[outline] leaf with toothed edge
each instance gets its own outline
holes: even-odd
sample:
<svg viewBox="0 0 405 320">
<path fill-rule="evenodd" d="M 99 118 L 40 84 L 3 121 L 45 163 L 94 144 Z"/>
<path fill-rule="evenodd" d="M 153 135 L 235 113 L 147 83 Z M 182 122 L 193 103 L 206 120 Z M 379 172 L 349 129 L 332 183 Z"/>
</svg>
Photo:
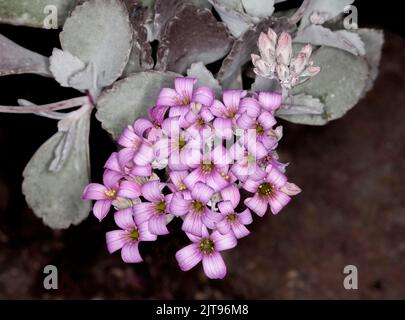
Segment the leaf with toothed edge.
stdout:
<svg viewBox="0 0 405 320">
<path fill-rule="evenodd" d="M 228 52 L 231 46 L 232 40 L 226 30 L 224 25 L 216 20 L 211 11 L 207 9 L 198 9 L 192 5 L 185 5 L 183 9 L 174 16 L 168 24 L 166 28 L 165 33 L 159 46 L 157 54 L 157 62 L 156 69 L 161 70 L 167 70 L 180 73 L 184 73 L 192 63 L 201 61 L 206 64 L 214 62 L 224 57 Z"/>
<path fill-rule="evenodd" d="M 25 169 L 23 175 L 24 179 L 22 189 L 28 204 L 37 216 L 42 219 L 45 224 L 54 229 L 63 229 L 67 228 L 71 225 L 77 225 L 87 217 L 91 209 L 91 202 L 81 200 L 81 195 L 84 188 L 89 182 L 90 178 L 89 149 L 89 134 L 91 109 L 88 110 L 74 125 L 73 137 L 71 136 L 67 137 L 67 132 L 59 132 L 54 135 L 41 146 L 30 160 Z M 51 171 L 50 167 L 55 158 L 58 146 L 62 145 L 64 140 L 68 140 L 71 145 L 71 149 L 68 155 L 64 154 L 62 163 L 59 162 L 57 170 Z"/>
<path fill-rule="evenodd" d="M 0 34 L 0 76 L 10 75 L 15 74 L 20 74 L 31 73 L 40 75 L 45 76 L 52 76 L 48 68 L 49 64 L 48 58 L 36 53 L 22 47 Z"/>
<path fill-rule="evenodd" d="M 95 74 L 97 90 L 110 85 L 121 76 L 128 61 L 132 46 L 133 37 L 127 8 L 121 1 L 115 0 L 89 0 L 76 7 L 69 18 L 67 19 L 60 35 L 60 39 L 63 50 L 68 52 L 82 61 L 86 64 L 93 64 Z"/>
<path fill-rule="evenodd" d="M 124 128 L 135 121 L 138 117 L 147 115 L 148 109 L 154 106 L 162 87 L 173 87 L 173 82 L 176 77 L 181 75 L 169 72 L 149 71 L 144 72 L 136 73 L 115 83 L 111 89 L 104 91 L 101 95 L 97 105 L 97 109 L 96 118 L 102 123 L 102 127 L 115 138 L 118 138 Z"/>
</svg>

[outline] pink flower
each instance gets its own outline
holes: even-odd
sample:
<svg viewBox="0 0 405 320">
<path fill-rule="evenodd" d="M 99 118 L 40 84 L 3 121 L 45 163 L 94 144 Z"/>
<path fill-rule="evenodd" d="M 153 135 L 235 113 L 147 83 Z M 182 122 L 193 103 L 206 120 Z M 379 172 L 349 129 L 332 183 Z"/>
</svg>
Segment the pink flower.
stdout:
<svg viewBox="0 0 405 320">
<path fill-rule="evenodd" d="M 270 166 L 266 169 L 267 175 L 263 180 L 257 180 L 249 179 L 244 183 L 243 188 L 250 192 L 255 193 L 253 197 L 248 198 L 244 200 L 245 205 L 260 216 L 263 216 L 266 212 L 269 204 L 272 213 L 275 214 L 279 213 L 283 207 L 289 203 L 291 199 L 289 195 L 283 191 L 283 187 L 286 185 L 287 181 L 286 177 L 274 167 Z"/>
<path fill-rule="evenodd" d="M 216 99 L 211 107 L 211 111 L 216 117 L 213 123 L 213 126 L 217 135 L 222 138 L 229 139 L 233 136 L 233 125 L 238 114 L 239 113 L 240 101 L 247 93 L 246 91 L 238 90 L 229 90 L 223 92 L 223 103 Z"/>
<path fill-rule="evenodd" d="M 165 185 L 156 180 L 145 183 L 141 188 L 141 196 L 150 202 L 143 202 L 135 204 L 133 208 L 135 220 L 137 224 L 141 224 L 147 221 L 149 230 L 152 234 L 159 235 L 165 235 L 169 233 L 167 226 L 169 212 L 168 210 L 172 194 L 164 196 L 162 190 Z"/>
<path fill-rule="evenodd" d="M 170 207 L 170 212 L 177 216 L 185 216 L 184 221 L 182 226 L 182 230 L 188 233 L 198 236 L 202 235 L 204 227 L 207 227 L 211 229 L 215 229 L 215 223 L 219 222 L 223 217 L 218 213 L 212 211 L 207 205 L 214 193 L 214 190 L 205 184 L 200 182 L 197 182 L 192 189 L 191 194 L 191 199 L 183 198 L 182 194 L 176 193 L 171 200 Z"/>
<path fill-rule="evenodd" d="M 170 181 L 167 185 L 171 192 L 176 193 L 177 193 L 186 199 L 191 199 L 191 194 L 189 190 L 187 188 L 183 181 L 187 177 L 188 173 L 188 171 L 171 171 L 169 174 L 171 183 Z"/>
<path fill-rule="evenodd" d="M 187 235 L 192 242 L 193 243 L 176 252 L 176 258 L 178 262 L 179 266 L 182 271 L 187 271 L 191 269 L 201 261 L 202 261 L 204 271 L 208 278 L 213 279 L 223 279 L 226 275 L 227 271 L 226 266 L 220 252 L 226 250 L 233 248 L 237 245 L 237 239 L 230 233 L 223 235 L 217 231 L 215 231 L 210 235 L 205 227 L 200 237 L 188 234 Z"/>
<path fill-rule="evenodd" d="M 116 224 L 122 229 L 111 231 L 106 233 L 106 238 L 108 251 L 111 253 L 121 249 L 121 256 L 123 261 L 127 263 L 138 263 L 144 261 L 140 255 L 138 246 L 141 241 L 155 241 L 158 237 L 150 233 L 146 222 L 141 224 L 134 223 L 132 209 L 130 208 L 115 213 L 114 217 Z"/>
<path fill-rule="evenodd" d="M 85 200 L 96 200 L 96 201 L 93 207 L 93 213 L 100 221 L 107 215 L 114 200 L 119 198 L 134 199 L 140 196 L 140 186 L 136 182 L 124 180 L 120 182 L 122 175 L 114 171 L 106 170 L 103 176 L 103 181 L 104 185 L 96 183 L 91 183 L 85 187 L 82 197 Z"/>
<path fill-rule="evenodd" d="M 212 103 L 214 99 L 214 93 L 210 88 L 206 87 L 201 87 L 194 90 L 193 88 L 197 80 L 193 78 L 185 77 L 179 77 L 175 79 L 175 89 L 167 88 L 162 89 L 157 100 L 157 106 L 170 106 L 169 117 L 180 116 L 182 121 L 184 120 L 184 116 L 186 115 L 190 108 L 190 104 L 193 102 L 209 107 Z"/>
<path fill-rule="evenodd" d="M 190 132 L 201 134 L 202 131 L 210 128 L 210 123 L 214 118 L 214 117 L 209 108 L 198 103 L 191 103 L 190 109 L 185 116 L 186 126 Z"/>
<path fill-rule="evenodd" d="M 129 163 L 133 161 L 135 165 L 142 166 L 148 166 L 152 162 L 153 156 L 153 149 L 150 143 L 136 133 L 134 126 L 128 126 L 123 132 L 118 140 L 118 145 L 125 147 L 118 152 L 118 159 L 121 167 L 127 166 Z"/>
<path fill-rule="evenodd" d="M 238 239 L 245 237 L 250 234 L 249 230 L 244 226 L 252 223 L 252 216 L 248 208 L 243 211 L 244 212 L 238 213 L 235 212 L 235 208 L 230 201 L 223 201 L 218 203 L 218 207 L 221 213 L 224 217 L 222 221 L 216 224 L 217 230 L 222 234 L 227 234 L 230 232 Z"/>
</svg>

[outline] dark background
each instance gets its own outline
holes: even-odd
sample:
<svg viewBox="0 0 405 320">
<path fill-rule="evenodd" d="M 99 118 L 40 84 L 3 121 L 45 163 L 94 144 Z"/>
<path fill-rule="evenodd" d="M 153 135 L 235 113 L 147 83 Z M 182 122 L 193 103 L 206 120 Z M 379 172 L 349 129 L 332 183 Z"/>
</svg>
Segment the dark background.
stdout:
<svg viewBox="0 0 405 320">
<path fill-rule="evenodd" d="M 53 231 L 43 225 L 27 206 L 21 191 L 22 171 L 36 149 L 56 131 L 56 121 L 30 115 L 0 114 L 0 298 L 130 298 L 232 298 L 325 299 L 405 298 L 405 189 L 403 182 L 405 175 L 405 46 L 403 20 L 398 2 L 355 1 L 359 11 L 359 26 L 384 29 L 386 38 L 379 76 L 372 91 L 346 116 L 323 127 L 300 126 L 283 122 L 285 135 L 280 146 L 281 159 L 291 163 L 287 173 L 291 180 L 304 189 L 281 214 L 257 219 L 251 227 L 252 235 L 241 241 L 237 248 L 226 254 L 229 275 L 222 281 L 207 280 L 199 266 L 186 274 L 178 269 L 174 256 L 175 252 L 188 242 L 178 230 L 180 225 L 171 225 L 172 237 L 159 237 L 157 242 L 140 246 L 146 263 L 128 266 L 122 262 L 119 254 L 109 255 L 105 246 L 104 233 L 115 228 L 111 217 L 100 225 L 92 215 L 81 224 L 63 231 Z M 61 100 L 80 95 L 76 91 L 60 87 L 54 80 L 32 75 L 0 77 L 0 105 L 15 105 L 18 97 L 40 104 Z M 0 25 L 0 33 L 31 50 L 50 56 L 53 48 L 59 46 L 58 32 Z M 94 119 L 91 131 L 92 172 L 94 181 L 99 181 L 103 163 L 116 146 Z M 43 267 L 50 263 L 59 268 L 59 290 L 47 291 L 43 289 Z M 357 265 L 359 273 L 359 291 L 348 291 L 343 288 L 343 267 L 350 264 Z"/>
</svg>

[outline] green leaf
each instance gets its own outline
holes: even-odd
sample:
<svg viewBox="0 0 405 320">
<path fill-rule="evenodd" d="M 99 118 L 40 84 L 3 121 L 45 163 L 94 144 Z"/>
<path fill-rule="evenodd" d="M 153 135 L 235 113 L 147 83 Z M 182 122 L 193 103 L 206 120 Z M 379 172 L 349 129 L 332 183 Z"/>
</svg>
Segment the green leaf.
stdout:
<svg viewBox="0 0 405 320">
<path fill-rule="evenodd" d="M 147 110 L 154 105 L 162 87 L 173 87 L 173 81 L 179 75 L 170 72 L 148 71 L 137 73 L 115 83 L 112 88 L 102 93 L 98 102 L 96 117 L 102 123 L 102 127 L 116 139 L 120 135 L 124 128 L 134 122 L 138 117 L 147 115 Z"/>
<path fill-rule="evenodd" d="M 76 3 L 76 0 L 0 0 L 0 23 L 42 28 L 45 19 L 49 13 L 44 13 L 46 6 L 55 6 L 58 14 L 58 26 L 62 26 L 64 23 L 69 13 L 74 7 Z"/>
<path fill-rule="evenodd" d="M 52 76 L 48 68 L 49 62 L 48 58 L 36 53 L 22 47 L 5 37 L 0 34 L 0 76 L 8 75 L 13 74 L 19 74 L 32 73 L 41 75 L 46 76 Z"/>
<path fill-rule="evenodd" d="M 91 209 L 91 202 L 81 200 L 81 195 L 84 188 L 89 182 L 90 177 L 89 158 L 89 143 L 88 143 L 90 124 L 90 110 L 84 114 L 73 125 L 74 138 L 66 136 L 73 133 L 72 131 L 64 132 L 60 131 L 53 136 L 40 147 L 28 163 L 23 174 L 24 178 L 22 189 L 26 197 L 27 202 L 37 216 L 42 219 L 45 224 L 54 229 L 62 229 L 79 223 L 87 217 Z M 58 161 L 57 170 L 50 168 L 59 152 L 59 147 L 64 144 L 66 139 L 72 139 L 70 152 Z"/>
<path fill-rule="evenodd" d="M 357 104 L 365 88 L 369 73 L 369 68 L 367 63 L 363 57 L 356 57 L 344 51 L 328 47 L 322 47 L 313 53 L 314 64 L 322 67 L 320 73 L 303 84 L 295 88 L 292 93 L 295 95 L 302 93 L 318 98 L 325 106 L 325 113 L 317 115 L 303 115 L 290 120 L 296 123 L 315 125 L 323 125 L 332 120 L 340 118 L 349 110 Z"/>
<path fill-rule="evenodd" d="M 68 52 L 79 59 L 86 64 L 92 64 L 94 68 L 97 90 L 110 85 L 121 76 L 128 61 L 132 46 L 132 29 L 130 24 L 128 10 L 122 2 L 117 0 L 90 0 L 75 8 L 71 15 L 66 21 L 61 34 L 60 39 L 63 50 Z"/>
</svg>

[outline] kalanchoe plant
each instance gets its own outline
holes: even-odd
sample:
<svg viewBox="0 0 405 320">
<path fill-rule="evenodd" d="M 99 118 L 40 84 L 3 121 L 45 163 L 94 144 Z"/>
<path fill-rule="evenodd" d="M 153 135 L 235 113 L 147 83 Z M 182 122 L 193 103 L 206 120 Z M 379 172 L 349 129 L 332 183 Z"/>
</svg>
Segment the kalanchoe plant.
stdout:
<svg viewBox="0 0 405 320">
<path fill-rule="evenodd" d="M 268 210 L 276 215 L 300 189 L 286 180 L 285 173 L 286 166 L 280 162 L 276 150 L 283 133 L 275 117 L 302 124 L 323 125 L 342 116 L 370 90 L 377 75 L 383 40 L 382 31 L 370 29 L 343 30 L 342 23 L 344 8 L 355 0 L 304 0 L 298 8 L 283 12 L 278 9 L 280 0 L 36 0 L 28 1 L 0 0 L 0 23 L 38 27 L 43 27 L 45 5 L 53 5 L 57 10 L 61 49 L 55 48 L 49 58 L 28 50 L 0 34 L 0 76 L 30 73 L 53 78 L 62 86 L 76 89 L 81 96 L 40 106 L 24 99 L 17 99 L 18 106 L 0 106 L 0 113 L 29 113 L 57 120 L 57 133 L 44 143 L 34 155 L 24 170 L 23 192 L 28 204 L 46 225 L 56 229 L 65 228 L 83 221 L 91 210 L 91 203 L 82 198 L 96 200 L 92 211 L 100 221 L 107 215 L 111 207 L 116 208 L 115 219 L 120 229 L 107 234 L 108 249 L 112 252 L 120 249 L 125 262 L 140 262 L 138 244 L 168 233 L 167 225 L 175 216 L 185 220 L 181 226 L 193 243 L 175 255 L 182 270 L 189 270 L 201 260 L 208 277 L 222 278 L 226 271 L 219 252 L 234 247 L 237 240 L 249 234 L 247 225 L 251 223 L 251 211 L 261 216 Z M 90 184 L 90 150 L 88 141 L 92 111 L 105 130 L 116 140 L 121 150 L 113 153 L 106 162 L 103 184 Z M 249 193 L 247 197 L 240 195 L 241 189 Z"/>
</svg>

